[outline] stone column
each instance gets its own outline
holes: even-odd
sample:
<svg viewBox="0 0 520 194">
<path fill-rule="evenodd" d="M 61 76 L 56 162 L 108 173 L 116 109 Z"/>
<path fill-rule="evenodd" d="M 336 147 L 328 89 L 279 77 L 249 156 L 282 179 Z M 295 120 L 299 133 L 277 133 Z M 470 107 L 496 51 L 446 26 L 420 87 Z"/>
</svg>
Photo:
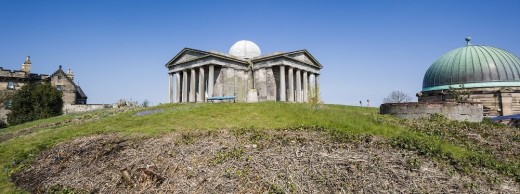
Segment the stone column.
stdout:
<svg viewBox="0 0 520 194">
<path fill-rule="evenodd" d="M 307 71 L 303 71 L 303 101 L 306 102 L 308 101 L 308 91 L 309 87 L 308 80 L 308 75 Z"/>
<path fill-rule="evenodd" d="M 315 86 L 316 90 L 315 92 L 316 94 L 314 95 L 318 96 L 320 91 L 319 78 L 319 74 L 316 74 L 315 77 Z"/>
<path fill-rule="evenodd" d="M 309 88 L 311 95 L 310 93 L 310 97 L 315 97 L 316 95 L 316 91 L 317 93 L 316 88 L 315 79 L 315 75 L 314 73 L 310 73 L 309 78 Z"/>
<path fill-rule="evenodd" d="M 213 97 L 214 78 L 214 65 L 209 65 L 208 82 L 208 97 Z"/>
<path fill-rule="evenodd" d="M 173 81 L 173 73 L 169 73 L 169 80 L 168 85 L 169 91 L 168 96 L 169 96 L 168 100 L 169 98 L 169 103 L 173 103 L 173 97 L 172 92 L 173 94 L 173 87 L 172 89 L 173 85 L 172 83 Z"/>
<path fill-rule="evenodd" d="M 180 76 L 179 72 L 176 72 L 175 75 L 176 88 L 175 91 L 176 89 L 175 96 L 175 101 L 176 103 L 180 103 L 181 101 L 180 96 L 181 98 L 181 88 L 180 81 L 181 83 Z"/>
<path fill-rule="evenodd" d="M 205 102 L 205 78 L 204 67 L 201 66 L 199 69 L 199 86 L 198 84 L 199 90 L 199 94 L 197 100 L 197 102 Z"/>
<path fill-rule="evenodd" d="M 294 101 L 298 102 L 302 102 L 303 98 L 302 97 L 302 91 L 301 93 L 302 88 L 302 84 L 301 73 L 300 69 L 297 69 L 296 72 L 296 87 L 295 91 L 296 95 L 296 100 Z"/>
<path fill-rule="evenodd" d="M 291 67 L 289 67 L 288 72 L 288 77 L 289 75 L 288 80 L 289 84 L 288 91 L 289 89 L 288 94 L 288 100 L 289 102 L 293 102 L 294 100 L 294 80 L 293 75 L 294 77 L 293 68 Z"/>
<path fill-rule="evenodd" d="M 182 100 L 180 101 L 184 102 L 182 103 L 187 102 L 188 97 L 187 92 L 188 94 L 188 79 L 187 79 L 188 77 L 187 70 L 185 70 L 183 71 L 182 80 Z"/>
<path fill-rule="evenodd" d="M 279 89 L 279 93 L 280 101 L 286 101 L 286 94 L 285 77 L 285 66 L 281 65 L 280 67 L 279 80 L 280 85 Z"/>
<path fill-rule="evenodd" d="M 197 100 L 195 99 L 196 93 L 196 73 L 194 68 L 191 69 L 190 77 L 190 81 L 189 102 L 194 102 Z"/>
</svg>

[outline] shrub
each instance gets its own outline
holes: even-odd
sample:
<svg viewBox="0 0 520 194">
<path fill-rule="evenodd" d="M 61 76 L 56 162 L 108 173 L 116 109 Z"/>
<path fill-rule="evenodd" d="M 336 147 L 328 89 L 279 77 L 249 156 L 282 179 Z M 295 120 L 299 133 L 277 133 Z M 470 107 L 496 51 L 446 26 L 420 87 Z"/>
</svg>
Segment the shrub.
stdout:
<svg viewBox="0 0 520 194">
<path fill-rule="evenodd" d="M 12 112 L 8 114 L 8 123 L 11 125 L 15 125 L 35 120 L 61 115 L 62 113 L 63 102 L 62 97 L 62 92 L 53 87 L 50 83 L 46 83 L 42 84 L 35 85 L 31 84 L 24 85 L 13 97 L 12 102 Z"/>
</svg>

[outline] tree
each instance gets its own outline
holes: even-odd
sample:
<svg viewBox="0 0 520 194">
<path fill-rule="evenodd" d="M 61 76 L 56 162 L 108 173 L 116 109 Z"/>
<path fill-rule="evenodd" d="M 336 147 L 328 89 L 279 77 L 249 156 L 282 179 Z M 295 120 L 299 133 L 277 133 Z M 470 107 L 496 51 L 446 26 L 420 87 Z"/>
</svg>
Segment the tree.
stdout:
<svg viewBox="0 0 520 194">
<path fill-rule="evenodd" d="M 450 86 L 448 92 L 451 97 L 452 98 L 457 102 L 467 102 L 469 99 L 469 95 L 470 97 L 471 92 L 465 88 L 464 84 L 459 85 L 460 88 L 455 88 Z"/>
<path fill-rule="evenodd" d="M 28 84 L 24 86 L 13 96 L 12 100 L 12 104 L 11 111 L 8 115 L 8 123 L 11 125 L 15 125 L 35 120 L 40 119 L 61 115 L 62 113 L 63 102 L 62 97 L 62 92 L 58 90 L 49 83 L 44 83 L 35 85 L 31 84 Z"/>
<path fill-rule="evenodd" d="M 143 106 L 141 107 L 149 107 L 150 106 L 150 102 L 149 101 L 145 99 L 141 105 Z"/>
<path fill-rule="evenodd" d="M 402 103 L 409 102 L 413 99 L 409 95 L 401 91 L 392 91 L 387 97 L 383 99 L 383 102 L 386 103 Z"/>
</svg>

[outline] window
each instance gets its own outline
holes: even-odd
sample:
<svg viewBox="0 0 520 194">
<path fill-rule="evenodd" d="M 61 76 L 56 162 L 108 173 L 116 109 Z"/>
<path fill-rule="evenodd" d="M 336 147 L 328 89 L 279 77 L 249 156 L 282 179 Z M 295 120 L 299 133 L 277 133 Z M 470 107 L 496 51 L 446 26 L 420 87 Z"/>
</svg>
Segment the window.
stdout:
<svg viewBox="0 0 520 194">
<path fill-rule="evenodd" d="M 14 81 L 8 81 L 7 88 L 8 89 L 15 89 Z"/>
<path fill-rule="evenodd" d="M 7 109 L 11 109 L 12 107 L 12 99 L 10 99 L 6 101 L 6 107 Z"/>
<path fill-rule="evenodd" d="M 61 85 L 57 85 L 56 87 L 58 91 L 62 91 L 63 90 L 63 86 Z"/>
<path fill-rule="evenodd" d="M 58 79 L 61 79 L 62 77 L 63 76 L 58 76 Z"/>
</svg>

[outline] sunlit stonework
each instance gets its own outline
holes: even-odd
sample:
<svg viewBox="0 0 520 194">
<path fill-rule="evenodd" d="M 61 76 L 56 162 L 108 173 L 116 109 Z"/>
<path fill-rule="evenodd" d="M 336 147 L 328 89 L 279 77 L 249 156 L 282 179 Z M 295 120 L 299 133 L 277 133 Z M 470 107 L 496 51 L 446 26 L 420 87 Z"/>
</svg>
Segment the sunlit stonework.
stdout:
<svg viewBox="0 0 520 194">
<path fill-rule="evenodd" d="M 205 102 L 212 100 L 233 99 L 239 102 L 277 101 L 304 102 L 318 93 L 319 77 L 322 66 L 306 49 L 289 52 L 278 52 L 261 56 L 261 50 L 254 42 L 242 40 L 235 43 L 229 50 L 229 54 L 212 51 L 205 51 L 188 48 L 184 48 L 165 65 L 168 70 L 169 78 L 169 101 L 178 103 L 185 102 Z"/>
</svg>

